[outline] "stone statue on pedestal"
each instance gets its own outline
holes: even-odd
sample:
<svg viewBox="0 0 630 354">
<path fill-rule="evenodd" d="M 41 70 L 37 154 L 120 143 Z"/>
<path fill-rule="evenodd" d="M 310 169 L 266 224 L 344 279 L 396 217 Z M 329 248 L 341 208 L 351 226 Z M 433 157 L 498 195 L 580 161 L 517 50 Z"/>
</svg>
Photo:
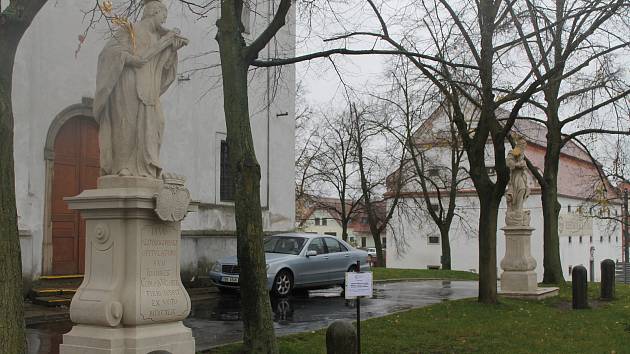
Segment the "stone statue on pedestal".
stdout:
<svg viewBox="0 0 630 354">
<path fill-rule="evenodd" d="M 506 194 L 507 208 L 505 222 L 507 226 L 529 226 L 530 222 L 530 210 L 523 210 L 523 206 L 530 193 L 528 184 L 527 167 L 525 159 L 525 149 L 527 144 L 524 138 L 515 135 L 516 145 L 508 154 L 506 158 L 506 163 L 510 171 L 510 178 Z"/>
<path fill-rule="evenodd" d="M 98 180 L 98 188 L 85 190 L 77 196 L 65 198 L 70 209 L 79 211 L 86 227 L 84 279 L 73 298 L 70 307 L 70 318 L 75 324 L 70 332 L 64 334 L 60 354 L 142 354 L 161 353 L 194 354 L 195 342 L 191 329 L 182 324 L 191 311 L 190 298 L 182 283 L 180 274 L 181 252 L 181 220 L 196 207 L 190 205 L 190 194 L 185 187 L 185 177 L 171 173 L 162 173 L 158 159 L 164 126 L 164 118 L 160 104 L 160 97 L 174 80 L 176 74 L 177 50 L 189 42 L 175 31 L 162 29 L 167 14 L 165 6 L 157 0 L 146 0 L 142 20 L 132 26 L 126 23 L 105 46 L 99 56 L 94 114 L 100 126 L 99 132 L 102 176 Z"/>
<path fill-rule="evenodd" d="M 159 153 L 164 127 L 164 117 L 159 98 L 168 88 L 174 80 L 177 72 L 177 50 L 187 44 L 188 40 L 178 35 L 178 30 L 168 30 L 162 27 L 167 17 L 167 9 L 159 0 L 147 0 L 145 4 L 142 19 L 131 26 L 119 29 L 100 52 L 97 69 L 96 90 L 94 105 L 94 114 L 99 126 L 99 135 L 101 175 L 133 176 L 159 178 L 161 171 Z"/>
<path fill-rule="evenodd" d="M 499 294 L 504 296 L 525 299 L 541 299 L 558 294 L 558 288 L 538 288 L 537 281 L 537 274 L 535 270 L 537 263 L 531 254 L 531 241 L 533 229 L 530 225 L 530 210 L 524 210 L 524 204 L 530 193 L 528 182 L 527 167 L 525 159 L 526 140 L 519 135 L 513 135 L 516 145 L 508 154 L 506 161 L 507 166 L 510 170 L 510 178 L 506 192 L 507 208 L 505 220 L 506 226 L 502 228 L 505 234 L 505 255 L 499 264 L 503 270 L 500 280 L 501 286 Z"/>
</svg>

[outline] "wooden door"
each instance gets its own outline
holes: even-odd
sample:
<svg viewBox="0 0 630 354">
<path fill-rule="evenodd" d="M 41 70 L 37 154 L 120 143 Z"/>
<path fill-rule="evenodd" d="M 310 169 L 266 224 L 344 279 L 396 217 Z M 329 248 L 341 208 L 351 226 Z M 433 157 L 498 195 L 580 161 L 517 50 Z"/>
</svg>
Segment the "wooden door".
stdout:
<svg viewBox="0 0 630 354">
<path fill-rule="evenodd" d="M 73 274 L 82 274 L 84 270 L 85 248 L 85 222 L 79 217 L 79 213 L 68 209 L 67 205 L 63 198 L 78 195 L 82 190 L 95 188 L 99 174 L 98 126 L 92 119 L 84 117 L 75 117 L 67 121 L 59 131 L 56 137 L 54 147 L 54 166 L 52 186 L 52 201 L 51 211 L 53 256 L 52 261 L 52 271 L 54 275 Z"/>
</svg>

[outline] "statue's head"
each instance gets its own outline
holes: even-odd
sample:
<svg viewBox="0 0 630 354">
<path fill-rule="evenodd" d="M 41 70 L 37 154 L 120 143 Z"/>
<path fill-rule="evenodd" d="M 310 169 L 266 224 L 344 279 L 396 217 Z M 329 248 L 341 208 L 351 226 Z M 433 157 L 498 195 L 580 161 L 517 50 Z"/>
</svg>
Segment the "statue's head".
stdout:
<svg viewBox="0 0 630 354">
<path fill-rule="evenodd" d="M 143 20 L 149 18 L 155 18 L 158 24 L 162 25 L 165 21 L 167 16 L 167 9 L 165 5 L 161 1 L 157 0 L 145 0 L 142 18 Z"/>
<path fill-rule="evenodd" d="M 512 150 L 512 156 L 513 154 L 516 158 L 520 157 L 523 152 L 524 154 L 527 144 L 526 140 L 521 136 L 513 132 L 512 137 L 515 143 L 515 147 Z"/>
</svg>

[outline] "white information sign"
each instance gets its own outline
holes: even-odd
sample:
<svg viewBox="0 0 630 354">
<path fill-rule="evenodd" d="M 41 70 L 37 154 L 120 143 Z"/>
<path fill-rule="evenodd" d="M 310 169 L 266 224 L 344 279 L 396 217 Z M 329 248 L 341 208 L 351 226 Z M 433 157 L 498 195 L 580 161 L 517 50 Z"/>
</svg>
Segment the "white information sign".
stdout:
<svg viewBox="0 0 630 354">
<path fill-rule="evenodd" d="M 345 299 L 353 299 L 359 296 L 367 296 L 371 297 L 373 293 L 373 276 L 372 272 L 363 272 L 359 273 L 353 272 L 346 272 L 345 275 Z"/>
</svg>

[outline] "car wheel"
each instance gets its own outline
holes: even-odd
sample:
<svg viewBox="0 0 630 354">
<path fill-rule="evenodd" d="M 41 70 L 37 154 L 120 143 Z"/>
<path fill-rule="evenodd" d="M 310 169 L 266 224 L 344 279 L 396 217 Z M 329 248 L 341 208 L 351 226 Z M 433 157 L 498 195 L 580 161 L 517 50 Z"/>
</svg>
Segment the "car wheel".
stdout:
<svg viewBox="0 0 630 354">
<path fill-rule="evenodd" d="M 292 289 L 293 285 L 293 278 L 291 273 L 287 270 L 282 270 L 278 272 L 274 280 L 272 291 L 274 295 L 281 297 L 285 297 L 289 295 Z"/>
</svg>

